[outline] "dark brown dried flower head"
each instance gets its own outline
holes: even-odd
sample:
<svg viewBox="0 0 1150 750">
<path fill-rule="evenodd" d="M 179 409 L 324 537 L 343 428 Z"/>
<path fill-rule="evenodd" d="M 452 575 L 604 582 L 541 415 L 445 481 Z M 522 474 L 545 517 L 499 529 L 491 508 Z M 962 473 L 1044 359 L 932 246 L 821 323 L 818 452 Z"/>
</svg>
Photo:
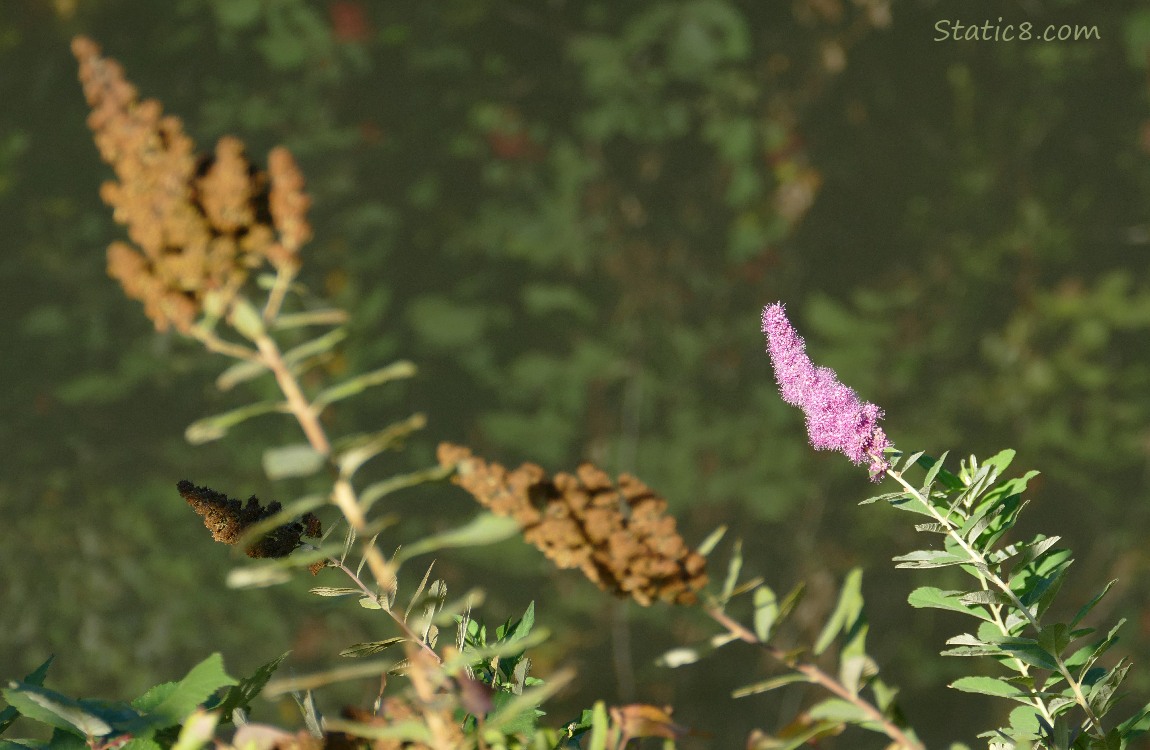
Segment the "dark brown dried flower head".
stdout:
<svg viewBox="0 0 1150 750">
<path fill-rule="evenodd" d="M 135 87 L 125 80 L 122 67 L 115 61 L 101 56 L 99 46 L 81 35 L 72 41 L 86 98 L 92 109 L 88 122 L 102 157 L 113 167 L 117 180 L 103 184 L 100 195 L 113 208 L 115 220 L 127 226 L 132 245 L 115 241 L 108 249 L 108 274 L 120 281 L 127 295 L 144 302 L 145 312 L 160 331 L 172 326 L 185 334 L 205 308 L 222 315 L 253 269 L 268 262 L 278 270 L 293 275 L 299 266 L 298 249 L 312 234 L 305 216 L 309 205 L 298 168 L 287 149 L 277 148 L 270 154 L 267 174 L 248 163 L 242 142 L 228 135 L 220 139 L 213 154 L 198 156 L 178 117 L 163 115 L 160 103 L 154 100 L 139 101 Z"/>
<path fill-rule="evenodd" d="M 515 518 L 523 529 L 524 537 L 561 568 L 579 567 L 599 587 L 621 596 L 630 596 L 645 607 L 656 600 L 679 604 L 692 604 L 706 582 L 705 559 L 687 546 L 677 532 L 675 518 L 665 515 L 667 503 L 633 476 L 624 473 L 614 484 L 606 473 L 590 464 L 582 464 L 574 474 L 560 473 L 551 478 L 536 464 L 525 464 L 512 471 L 476 458 L 464 447 L 441 442 L 437 453 L 440 465 L 458 467 L 454 481 L 494 513 Z"/>
<path fill-rule="evenodd" d="M 181 480 L 177 485 L 178 492 L 204 520 L 205 525 L 215 540 L 229 545 L 236 544 L 249 527 L 279 512 L 282 508 L 281 503 L 273 501 L 265 509 L 253 495 L 244 505 L 239 501 L 206 487 L 199 487 L 186 480 Z M 287 556 L 299 546 L 303 536 L 319 537 L 322 532 L 320 521 L 314 514 L 307 513 L 299 520 L 276 527 L 247 548 L 247 556 L 255 558 L 271 558 Z"/>
</svg>

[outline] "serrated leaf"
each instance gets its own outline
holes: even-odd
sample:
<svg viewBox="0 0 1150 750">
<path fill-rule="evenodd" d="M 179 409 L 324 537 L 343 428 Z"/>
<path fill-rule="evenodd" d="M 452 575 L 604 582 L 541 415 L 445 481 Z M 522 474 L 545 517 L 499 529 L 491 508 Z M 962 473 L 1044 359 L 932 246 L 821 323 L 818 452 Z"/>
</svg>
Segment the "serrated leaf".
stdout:
<svg viewBox="0 0 1150 750">
<path fill-rule="evenodd" d="M 326 462 L 326 456 L 316 451 L 309 443 L 298 443 L 289 445 L 269 448 L 264 451 L 262 458 L 262 465 L 267 477 L 272 480 L 276 480 L 293 477 L 304 477 L 313 475 L 322 469 Z"/>
<path fill-rule="evenodd" d="M 193 667 L 183 679 L 175 683 L 168 683 L 152 689 L 133 702 L 133 707 L 144 713 L 163 718 L 169 722 L 166 726 L 171 726 L 179 723 L 194 710 L 221 688 L 227 686 L 235 685 L 239 683 L 224 671 L 222 657 L 218 652 Z"/>
<path fill-rule="evenodd" d="M 984 605 L 988 606 L 993 605 L 1008 604 L 1012 603 L 1009 597 L 1001 592 L 990 590 L 979 590 L 963 594 L 959 599 L 961 604 L 972 607 L 979 605 Z"/>
<path fill-rule="evenodd" d="M 920 494 L 924 497 L 930 497 L 930 488 L 936 478 L 943 467 L 948 452 L 945 452 L 937 459 L 927 456 L 923 456 L 916 462 L 927 468 L 927 472 L 924 478 Z"/>
<path fill-rule="evenodd" d="M 1010 727 L 1021 736 L 1033 737 L 1038 736 L 1041 727 L 1036 709 L 1032 706 L 1025 705 L 1014 708 L 1011 712 L 1009 718 Z M 1063 747 L 1066 745 L 1054 745 L 1054 747 Z"/>
<path fill-rule="evenodd" d="M 905 473 L 911 466 L 919 462 L 919 459 L 923 457 L 925 453 L 924 451 L 919 451 L 907 458 L 903 465 L 901 471 Z"/>
<path fill-rule="evenodd" d="M 249 677 L 241 680 L 230 688 L 224 695 L 218 706 L 212 707 L 217 711 L 224 721 L 235 722 L 234 713 L 237 710 L 247 710 L 252 702 L 260 693 L 290 652 L 286 652 L 262 665 Z"/>
<path fill-rule="evenodd" d="M 969 563 L 969 558 L 958 556 L 943 550 L 919 550 L 903 555 L 894 557 L 893 561 L 897 563 L 896 568 L 937 568 Z"/>
<path fill-rule="evenodd" d="M 1091 601 L 1081 607 L 1069 625 L 1071 629 L 1076 628 L 1079 623 L 1086 617 L 1110 590 L 1117 581 L 1117 579 L 1113 579 L 1108 582 L 1100 593 L 1095 596 Z"/>
<path fill-rule="evenodd" d="M 312 587 L 308 592 L 318 596 L 329 597 L 338 597 L 352 595 L 362 595 L 362 591 L 358 588 L 324 587 Z"/>
<path fill-rule="evenodd" d="M 26 685 L 33 686 L 42 686 L 48 670 L 55 657 L 51 656 L 25 677 L 21 682 Z M 6 706 L 0 713 L 0 734 L 7 730 L 19 715 L 19 713 L 13 706 Z"/>
<path fill-rule="evenodd" d="M 963 613 L 989 621 L 992 617 L 984 610 L 968 606 L 962 603 L 959 598 L 964 593 L 960 591 L 945 591 L 935 587 L 925 586 L 914 590 L 908 597 L 908 603 L 914 608 L 932 608 L 948 610 Z"/>
<path fill-rule="evenodd" d="M 1029 694 L 1015 685 L 1004 680 L 986 676 L 964 676 L 950 684 L 951 688 L 964 692 L 980 694 L 996 697 L 1003 697 L 1023 701 L 1031 699 Z"/>
<path fill-rule="evenodd" d="M 353 644 L 353 645 L 340 651 L 338 656 L 356 658 L 374 655 L 382 652 L 395 645 L 405 642 L 408 639 L 401 637 L 391 637 L 384 640 Z"/>
<path fill-rule="evenodd" d="M 1060 623 L 1054 623 L 1042 627 L 1037 640 L 1040 646 L 1052 654 L 1060 654 L 1068 647 L 1070 640 L 1070 629 L 1066 624 Z"/>
<path fill-rule="evenodd" d="M 1039 645 L 1034 639 L 1024 638 L 1008 638 L 996 643 L 1002 651 L 1030 665 L 1044 669 L 1053 670 L 1057 669 L 1057 661 L 1055 657 Z"/>
<path fill-rule="evenodd" d="M 899 499 L 907 498 L 908 496 L 906 492 L 889 492 L 867 498 L 857 503 L 860 505 L 866 505 L 882 501 L 892 502 Z"/>
<path fill-rule="evenodd" d="M 387 366 L 352 378 L 348 380 L 330 387 L 321 392 L 313 401 L 313 409 L 318 412 L 335 402 L 354 396 L 372 387 L 379 386 L 398 379 L 413 377 L 417 373 L 417 369 L 414 363 L 405 360 L 396 362 Z"/>
</svg>

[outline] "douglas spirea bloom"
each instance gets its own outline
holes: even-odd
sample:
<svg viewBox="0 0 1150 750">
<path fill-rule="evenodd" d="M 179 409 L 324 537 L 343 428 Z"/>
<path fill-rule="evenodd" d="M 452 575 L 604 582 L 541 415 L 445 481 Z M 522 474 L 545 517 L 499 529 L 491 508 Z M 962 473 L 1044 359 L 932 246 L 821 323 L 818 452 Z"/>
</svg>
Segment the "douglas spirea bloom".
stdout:
<svg viewBox="0 0 1150 750">
<path fill-rule="evenodd" d="M 853 390 L 840 382 L 832 369 L 815 366 L 806 354 L 805 343 L 787 319 L 784 306 L 779 302 L 763 308 L 762 329 L 767 338 L 768 349 L 783 399 L 788 403 L 800 407 L 806 416 L 806 426 L 811 443 L 816 449 L 841 451 L 856 465 L 868 460 L 872 481 L 878 481 L 890 467 L 883 455 L 883 450 L 891 445 L 884 432 L 877 424 L 884 414 L 875 404 L 861 401 Z"/>
</svg>

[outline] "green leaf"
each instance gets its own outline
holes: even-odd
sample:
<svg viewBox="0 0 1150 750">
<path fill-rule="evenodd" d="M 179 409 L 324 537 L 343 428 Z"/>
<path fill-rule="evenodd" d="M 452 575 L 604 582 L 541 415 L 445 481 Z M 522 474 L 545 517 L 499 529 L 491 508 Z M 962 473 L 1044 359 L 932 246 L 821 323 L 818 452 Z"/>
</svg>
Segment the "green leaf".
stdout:
<svg viewBox="0 0 1150 750">
<path fill-rule="evenodd" d="M 343 477 L 350 478 L 365 463 L 386 450 L 399 446 L 410 434 L 423 428 L 427 424 L 425 415 L 417 413 L 402 421 L 394 423 L 377 432 L 354 436 L 340 441 L 334 449 L 335 460 Z"/>
<path fill-rule="evenodd" d="M 230 306 L 228 321 L 235 330 L 250 341 L 255 341 L 266 335 L 266 330 L 261 314 L 247 298 L 241 295 L 237 295 Z"/>
<path fill-rule="evenodd" d="M 285 694 L 312 690 L 339 682 L 378 676 L 392 671 L 401 663 L 393 660 L 378 660 L 369 662 L 358 662 L 337 668 L 310 674 L 270 680 L 264 688 L 263 695 L 267 698 L 273 698 Z"/>
<path fill-rule="evenodd" d="M 1073 629 L 1085 618 L 1110 590 L 1117 581 L 1117 579 L 1113 579 L 1108 582 L 1100 593 L 1095 596 L 1092 600 L 1082 607 L 1079 610 L 1075 616 L 1070 622 L 1069 627 Z"/>
<path fill-rule="evenodd" d="M 952 566 L 971 562 L 969 558 L 958 556 L 943 550 L 919 550 L 900 556 L 893 557 L 897 568 L 934 568 Z"/>
<path fill-rule="evenodd" d="M 768 586 L 764 585 L 756 589 L 753 596 L 754 610 L 754 629 L 759 642 L 766 643 L 769 639 L 779 611 L 779 603 L 776 595 Z"/>
<path fill-rule="evenodd" d="M 283 359 L 294 370 L 298 370 L 298 366 L 306 360 L 314 356 L 328 353 L 348 335 L 345 328 L 338 328 L 293 348 L 284 354 Z"/>
<path fill-rule="evenodd" d="M 160 684 L 132 702 L 132 706 L 143 713 L 165 719 L 168 723 L 163 726 L 171 726 L 179 723 L 222 687 L 239 684 L 224 671 L 222 657 L 216 652 L 197 665 L 179 682 Z"/>
<path fill-rule="evenodd" d="M 233 714 L 236 709 L 248 710 L 251 702 L 258 696 L 277 669 L 291 652 L 287 652 L 260 666 L 252 676 L 241 680 L 228 689 L 219 705 L 212 708 L 217 711 L 224 721 L 233 722 L 234 718 Z"/>
<path fill-rule="evenodd" d="M 810 681 L 805 675 L 796 672 L 781 675 L 754 683 L 734 690 L 730 695 L 734 698 L 740 698 L 767 692 L 791 684 Z"/>
<path fill-rule="evenodd" d="M 1013 709 L 1009 716 L 1009 723 L 1012 730 L 1022 737 L 1037 737 L 1041 727 L 1036 709 L 1031 705 L 1023 705 Z M 1054 745 L 1054 747 L 1063 747 L 1066 745 Z"/>
<path fill-rule="evenodd" d="M 396 491 L 428 482 L 441 480 L 450 476 L 454 471 L 453 467 L 444 467 L 437 466 L 418 471 L 394 476 L 368 485 L 359 494 L 360 504 L 365 514 L 379 500 Z"/>
<path fill-rule="evenodd" d="M 504 643 L 511 644 L 522 640 L 528 636 L 533 628 L 535 623 L 535 615 L 534 600 L 528 606 L 523 616 L 514 623 L 509 626 L 504 634 L 499 635 L 499 641 Z"/>
<path fill-rule="evenodd" d="M 990 606 L 991 605 L 1008 605 L 1013 602 L 1007 595 L 1001 592 L 992 590 L 978 590 L 971 592 L 962 594 L 959 600 L 961 604 L 972 607 L 980 605 Z"/>
<path fill-rule="evenodd" d="M 1028 692 L 1007 681 L 986 676 L 966 676 L 958 679 L 950 684 L 951 688 L 964 692 L 980 694 L 996 697 L 1002 697 L 1022 701 L 1030 700 Z"/>
<path fill-rule="evenodd" d="M 720 608 L 724 608 L 731 598 L 738 581 L 741 570 L 743 560 L 742 555 L 742 540 L 737 538 L 732 546 L 731 556 L 728 565 L 727 573 L 719 598 Z"/>
<path fill-rule="evenodd" d="M 210 712 L 199 710 L 186 718 L 176 741 L 171 747 L 171 750 L 200 750 L 213 738 L 220 714 L 214 711 Z"/>
<path fill-rule="evenodd" d="M 416 366 L 411 361 L 399 361 L 390 365 L 355 377 L 330 387 L 322 391 L 312 402 L 313 409 L 319 412 L 331 404 L 356 395 L 372 387 L 388 383 L 394 380 L 413 377 L 417 372 Z"/>
<path fill-rule="evenodd" d="M 1057 669 L 1057 661 L 1055 657 L 1040 645 L 1036 640 L 1027 638 L 1006 638 L 997 644 L 1002 651 L 1030 665 L 1044 669 L 1053 670 Z"/>
<path fill-rule="evenodd" d="M 822 630 L 814 646 L 813 653 L 817 655 L 822 654 L 829 646 L 839 633 L 853 627 L 861 612 L 863 604 L 861 588 L 862 576 L 862 569 L 856 567 L 848 573 L 840 592 L 836 608 Z"/>
<path fill-rule="evenodd" d="M 1044 649 L 1052 654 L 1060 654 L 1068 647 L 1070 640 L 1070 629 L 1068 625 L 1061 623 L 1054 623 L 1042 627 L 1038 637 L 1038 644 Z"/>
<path fill-rule="evenodd" d="M 309 588 L 309 593 L 325 597 L 337 597 L 351 595 L 362 595 L 362 591 L 357 588 L 319 587 Z"/>
<path fill-rule="evenodd" d="M 286 411 L 286 405 L 280 401 L 267 401 L 253 404 L 220 414 L 198 420 L 185 429 L 185 440 L 194 445 L 202 444 L 223 438 L 231 428 L 250 418 L 269 413 Z"/>
<path fill-rule="evenodd" d="M 91 706 L 54 691 L 42 687 L 20 683 L 12 683 L 12 687 L 0 691 L 8 704 L 23 716 L 62 731 L 79 736 L 101 737 L 110 734 L 113 730 L 112 722 L 109 717 L 102 716 Z"/>
<path fill-rule="evenodd" d="M 262 463 L 266 476 L 272 480 L 277 480 L 292 477 L 304 477 L 313 475 L 322 469 L 326 462 L 326 456 L 316 451 L 309 443 L 297 443 L 284 446 L 269 448 L 264 451 L 262 458 Z"/>
<path fill-rule="evenodd" d="M 31 686 L 42 686 L 48 670 L 55 657 L 51 656 L 22 680 L 23 684 Z M 7 706 L 0 713 L 0 734 L 7 730 L 19 715 L 19 713 L 13 706 Z"/>
<path fill-rule="evenodd" d="M 713 550 L 725 535 L 728 530 L 728 526 L 722 525 L 713 530 L 696 548 L 696 552 L 703 557 L 707 557 Z"/>
<path fill-rule="evenodd" d="M 215 384 L 220 391 L 227 391 L 239 384 L 253 379 L 270 371 L 264 362 L 253 360 L 241 360 L 224 370 L 216 379 Z"/>
<path fill-rule="evenodd" d="M 496 543 L 517 535 L 521 531 L 518 522 L 511 518 L 498 516 L 484 511 L 463 527 L 431 535 L 401 549 L 395 556 L 394 560 L 396 564 L 426 553 L 448 548 L 483 546 Z"/>
<path fill-rule="evenodd" d="M 409 640 L 403 637 L 392 637 L 383 640 L 370 642 L 357 643 L 340 651 L 338 656 L 357 658 L 367 656 L 375 655 L 384 651 L 391 647 Z"/>
<path fill-rule="evenodd" d="M 608 737 L 609 723 L 606 707 L 603 701 L 596 701 L 592 709 L 591 724 L 591 729 L 589 741 L 588 750 L 606 750 Z"/>
<path fill-rule="evenodd" d="M 861 725 L 873 723 L 868 714 L 858 705 L 840 698 L 830 698 L 822 701 L 809 708 L 806 714 L 817 720 L 824 720 L 847 724 Z"/>
<path fill-rule="evenodd" d="M 914 608 L 934 608 L 955 611 L 989 621 L 991 617 L 989 613 L 980 608 L 965 605 L 959 599 L 964 593 L 960 591 L 948 591 L 929 586 L 925 586 L 914 590 L 908 597 L 908 603 Z"/>
</svg>

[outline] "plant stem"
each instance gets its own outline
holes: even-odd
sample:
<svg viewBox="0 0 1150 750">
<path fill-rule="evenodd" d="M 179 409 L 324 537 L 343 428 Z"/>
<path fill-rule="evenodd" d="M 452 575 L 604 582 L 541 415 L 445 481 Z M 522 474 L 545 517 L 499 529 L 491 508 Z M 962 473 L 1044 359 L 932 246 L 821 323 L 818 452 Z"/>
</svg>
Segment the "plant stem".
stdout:
<svg viewBox="0 0 1150 750">
<path fill-rule="evenodd" d="M 888 718 L 875 706 L 850 690 L 840 682 L 813 664 L 797 662 L 782 649 L 763 642 L 751 631 L 722 611 L 713 607 L 707 607 L 706 611 L 709 616 L 727 629 L 730 634 L 743 641 L 757 646 L 769 654 L 772 658 L 805 676 L 811 682 L 818 685 L 855 706 L 882 728 L 883 733 L 905 750 L 925 750 L 925 746 L 908 735 Z"/>
</svg>

